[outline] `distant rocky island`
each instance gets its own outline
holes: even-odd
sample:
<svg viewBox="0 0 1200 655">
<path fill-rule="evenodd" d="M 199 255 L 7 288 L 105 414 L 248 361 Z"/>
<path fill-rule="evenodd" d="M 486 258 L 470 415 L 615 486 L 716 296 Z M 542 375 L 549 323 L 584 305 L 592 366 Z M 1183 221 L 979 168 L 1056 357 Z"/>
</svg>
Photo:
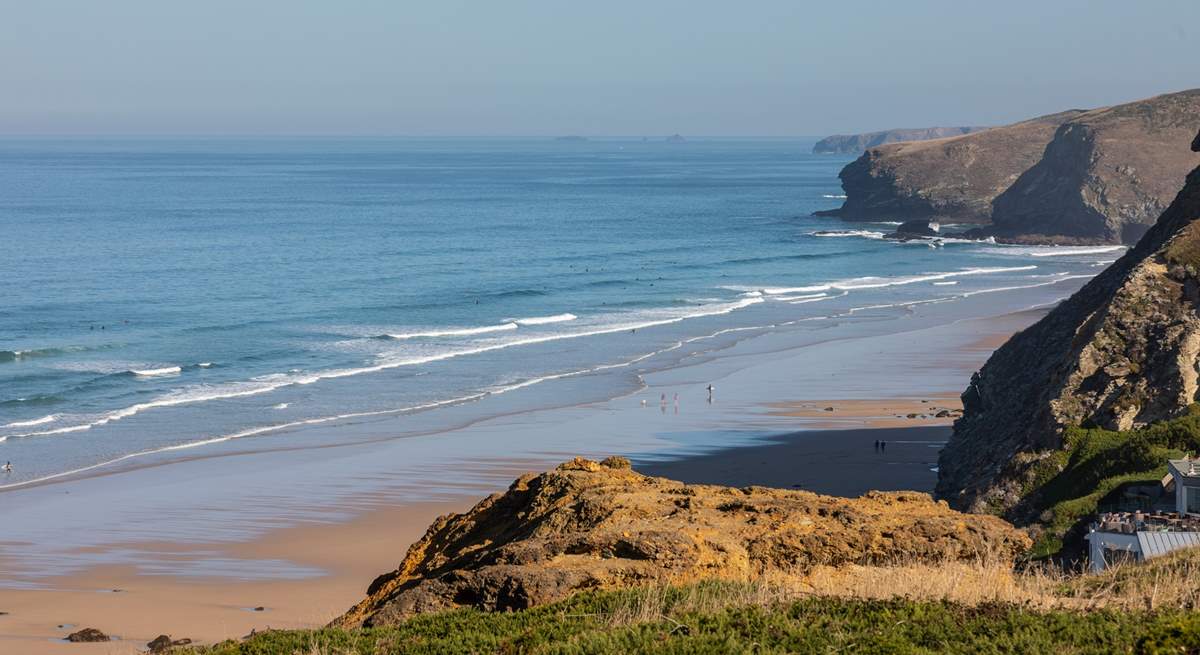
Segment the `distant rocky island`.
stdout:
<svg viewBox="0 0 1200 655">
<path fill-rule="evenodd" d="M 890 143 L 908 141 L 920 141 L 968 134 L 988 129 L 980 126 L 956 127 L 900 128 L 857 134 L 827 136 L 817 142 L 812 149 L 813 154 L 859 154 L 870 148 Z"/>
<path fill-rule="evenodd" d="M 1200 88 L 1089 111 L 1072 110 L 959 136 L 889 144 L 871 148 L 839 173 L 847 197 L 841 208 L 816 213 L 854 221 L 912 220 L 921 219 L 983 225 L 973 236 L 993 236 L 1005 241 L 1048 243 L 1135 243 L 1169 203 L 1184 176 L 1200 159 L 1185 147 L 1200 120 Z"/>
</svg>

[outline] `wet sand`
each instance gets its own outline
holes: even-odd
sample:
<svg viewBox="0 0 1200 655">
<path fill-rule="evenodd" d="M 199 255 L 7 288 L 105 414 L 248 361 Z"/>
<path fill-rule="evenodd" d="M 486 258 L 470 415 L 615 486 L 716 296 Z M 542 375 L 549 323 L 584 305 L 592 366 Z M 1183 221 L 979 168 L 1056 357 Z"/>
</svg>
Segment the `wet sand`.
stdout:
<svg viewBox="0 0 1200 655">
<path fill-rule="evenodd" d="M 805 490 L 828 495 L 856 497 L 872 490 L 884 491 L 909 490 L 932 492 L 937 477 L 935 470 L 938 453 L 951 432 L 948 426 L 913 427 L 799 432 L 780 436 L 760 445 L 724 450 L 674 461 L 655 463 L 635 463 L 635 468 L 646 474 L 694 483 L 743 487 L 752 485 Z M 875 447 L 878 441 L 884 442 L 882 449 Z"/>
<path fill-rule="evenodd" d="M 525 471 L 546 469 L 572 456 L 628 455 L 643 472 L 695 482 L 774 486 L 853 496 L 871 489 L 932 489 L 938 448 L 949 432 L 949 417 L 930 416 L 932 408 L 953 408 L 957 394 L 997 341 L 1042 315 L 1038 310 L 868 338 L 776 352 L 770 338 L 696 363 L 646 374 L 642 391 L 606 402 L 505 415 L 441 434 L 390 442 L 222 455 L 217 478 L 211 461 L 199 459 L 0 494 L 9 532 L 0 536 L 0 584 L 0 643 L 3 653 L 134 653 L 159 633 L 211 642 L 269 628 L 321 626 L 361 598 L 372 578 L 397 566 L 408 546 L 438 514 L 463 510 Z M 95 627 L 124 639 L 108 644 L 64 644 L 60 638 L 81 627 Z M 715 402 L 707 402 L 705 386 L 716 381 Z M 889 442 L 884 452 L 873 450 L 877 438 Z M 680 400 L 658 406 L 661 395 Z"/>
</svg>

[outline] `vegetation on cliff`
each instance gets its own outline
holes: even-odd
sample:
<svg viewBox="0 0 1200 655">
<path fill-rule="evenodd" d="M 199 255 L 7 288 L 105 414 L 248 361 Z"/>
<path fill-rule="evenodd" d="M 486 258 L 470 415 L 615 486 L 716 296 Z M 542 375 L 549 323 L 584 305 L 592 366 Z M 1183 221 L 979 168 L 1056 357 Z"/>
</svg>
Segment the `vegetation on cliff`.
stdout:
<svg viewBox="0 0 1200 655">
<path fill-rule="evenodd" d="M 1113 431 L 1096 428 L 1071 427 L 1065 431 L 1063 449 L 1053 451 L 1030 468 L 1027 487 L 1023 490 L 1022 513 L 1036 516 L 1042 528 L 1034 549 L 1035 556 L 1081 553 L 1084 523 L 1100 509 L 1118 502 L 1116 496 L 1124 486 L 1138 484 L 1158 485 L 1167 472 L 1166 460 L 1180 458 L 1188 453 L 1200 453 L 1200 405 L 1192 405 L 1187 416 L 1128 431 Z"/>
</svg>

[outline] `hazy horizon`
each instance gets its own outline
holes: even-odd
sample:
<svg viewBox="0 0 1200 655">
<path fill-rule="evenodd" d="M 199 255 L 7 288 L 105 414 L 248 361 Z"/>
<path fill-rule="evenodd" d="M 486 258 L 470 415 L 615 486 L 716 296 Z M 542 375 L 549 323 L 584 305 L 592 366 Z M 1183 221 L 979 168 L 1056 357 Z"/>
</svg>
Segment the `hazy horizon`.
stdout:
<svg viewBox="0 0 1200 655">
<path fill-rule="evenodd" d="M 13 5 L 0 31 L 0 78 L 9 100 L 0 109 L 0 136 L 23 136 L 582 136 L 801 137 L 936 125 L 997 125 L 1070 108 L 1098 107 L 1200 86 L 1186 25 L 1200 25 L 1200 4 L 1180 1 L 1133 5 L 1116 2 L 1013 3 L 984 7 L 937 1 L 881 6 L 850 2 L 832 6 L 808 6 L 774 0 L 743 8 L 717 3 L 660 2 L 648 7 L 622 1 L 599 7 L 528 1 L 492 6 L 449 1 L 429 6 L 400 6 L 383 2 L 356 3 L 351 9 L 310 2 L 265 2 L 246 7 L 224 0 L 193 6 L 169 6 L 142 0 L 102 5 L 71 1 Z"/>
</svg>

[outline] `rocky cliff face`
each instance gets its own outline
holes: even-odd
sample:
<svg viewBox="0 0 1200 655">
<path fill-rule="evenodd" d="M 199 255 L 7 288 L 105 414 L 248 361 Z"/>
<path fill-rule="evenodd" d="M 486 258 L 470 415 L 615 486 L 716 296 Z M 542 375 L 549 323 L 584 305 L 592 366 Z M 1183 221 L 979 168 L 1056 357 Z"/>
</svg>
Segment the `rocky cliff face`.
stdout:
<svg viewBox="0 0 1200 655">
<path fill-rule="evenodd" d="M 1035 164 L 1059 126 L 1083 112 L 1069 111 L 956 137 L 892 144 L 871 148 L 839 173 L 847 198 L 840 209 L 819 213 L 849 220 L 885 220 L 942 219 L 957 222 L 988 223 L 992 212 L 992 200 L 1006 189 L 1025 171 Z"/>
<path fill-rule="evenodd" d="M 483 500 L 466 513 L 443 516 L 409 550 L 399 568 L 374 580 L 365 599 L 333 623 L 345 627 L 391 624 L 413 614 L 465 606 L 489 610 L 520 609 L 558 600 L 580 590 L 618 587 L 658 582 L 684 582 L 700 578 L 746 578 L 759 573 L 797 573 L 819 564 L 968 560 L 987 554 L 1009 559 L 1031 546 L 1027 535 L 995 517 L 962 515 L 920 493 L 872 493 L 854 501 L 798 491 L 693 485 L 638 474 L 620 457 L 600 462 L 577 459 L 545 474 L 522 476 L 505 492 Z"/>
<path fill-rule="evenodd" d="M 1062 430 L 1067 425 L 1091 425 L 1123 430 L 1180 415 L 1196 399 L 1200 354 L 1200 222 L 1200 167 L 1187 176 L 1186 185 L 1136 247 L 1034 325 L 1014 336 L 991 356 L 963 394 L 964 416 L 956 422 L 953 435 L 940 457 L 937 495 L 960 509 L 1001 511 L 1020 523 L 1033 518 L 1022 514 L 1020 503 L 1033 463 L 1059 447 Z M 1199 135 L 1190 147 L 1200 152 Z"/>
<path fill-rule="evenodd" d="M 908 129 L 895 129 L 859 134 L 830 136 L 822 139 L 815 144 L 812 150 L 813 154 L 859 154 L 870 148 L 894 142 L 918 141 L 962 135 L 987 129 L 986 127 L 969 126 L 971 127 L 939 127 Z"/>
<path fill-rule="evenodd" d="M 1200 158 L 1191 152 L 1187 143 L 1200 121 L 1200 90 L 1192 90 L 1084 113 L 1059 127 L 1039 162 L 1024 173 L 993 202 L 993 233 L 1001 237 L 1053 236 L 1076 242 L 1135 243 L 1165 210 L 1187 172 L 1200 163 Z"/>
</svg>

